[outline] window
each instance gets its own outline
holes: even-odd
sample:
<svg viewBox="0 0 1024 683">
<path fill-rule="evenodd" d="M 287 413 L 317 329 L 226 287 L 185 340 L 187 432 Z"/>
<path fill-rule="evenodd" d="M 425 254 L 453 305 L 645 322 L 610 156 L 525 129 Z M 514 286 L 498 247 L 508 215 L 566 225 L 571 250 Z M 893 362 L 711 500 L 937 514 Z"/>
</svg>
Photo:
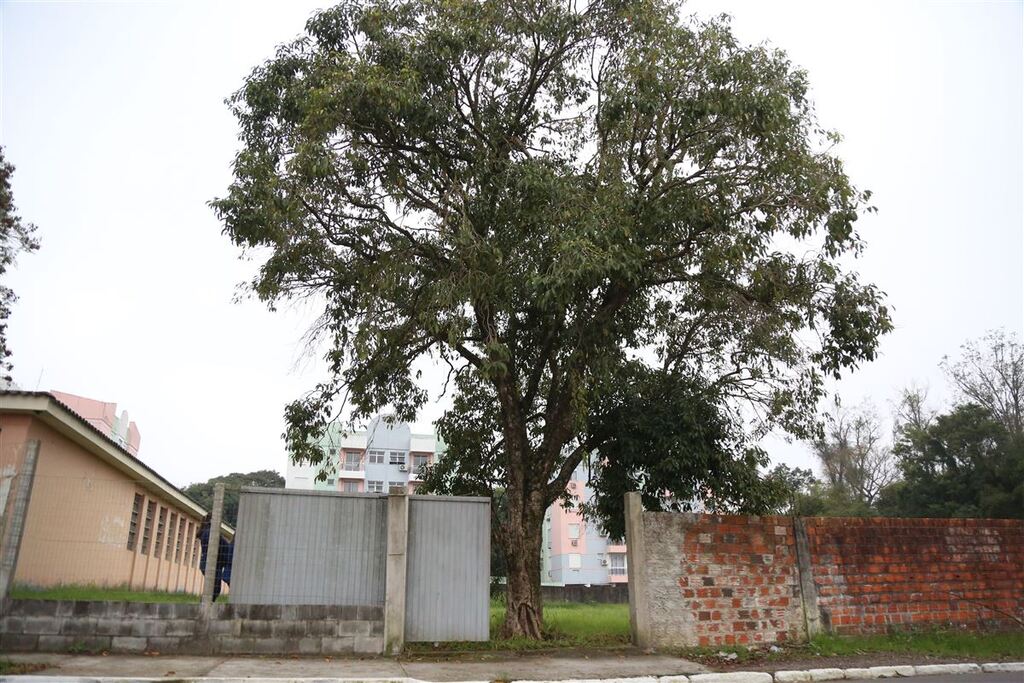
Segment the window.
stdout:
<svg viewBox="0 0 1024 683">
<path fill-rule="evenodd" d="M 358 492 L 358 482 L 352 481 L 343 481 L 343 492 L 354 493 Z"/>
<path fill-rule="evenodd" d="M 184 517 L 182 517 L 179 522 L 175 550 L 174 562 L 180 563 L 185 535 L 186 521 Z"/>
<path fill-rule="evenodd" d="M 389 464 L 394 465 L 406 465 L 406 456 L 405 452 L 397 451 L 389 451 Z"/>
<path fill-rule="evenodd" d="M 200 553 L 199 540 L 194 538 L 193 546 L 192 565 L 198 568 L 199 564 L 200 557 Z"/>
<path fill-rule="evenodd" d="M 384 489 L 384 482 L 379 480 L 368 480 L 366 483 L 367 488 L 367 492 L 374 493 L 383 493 Z"/>
<path fill-rule="evenodd" d="M 418 455 L 413 455 L 413 471 L 417 474 L 423 474 L 423 468 L 430 463 L 430 455 Z"/>
<path fill-rule="evenodd" d="M 176 526 L 178 521 L 177 514 L 172 511 L 169 516 L 169 523 L 167 529 L 167 541 L 164 556 L 167 561 L 173 561 L 174 557 L 174 544 L 175 540 Z"/>
<path fill-rule="evenodd" d="M 136 546 L 138 531 L 138 526 L 144 497 L 140 494 L 135 494 L 130 520 L 127 544 L 127 549 L 134 551 Z"/>
<path fill-rule="evenodd" d="M 573 540 L 576 540 L 580 538 L 580 524 L 573 523 L 568 525 L 568 537 Z"/>
<path fill-rule="evenodd" d="M 150 549 L 149 547 L 151 538 L 153 521 L 156 513 L 156 507 L 157 505 L 155 501 L 150 501 L 147 506 L 145 521 L 143 529 L 141 553 L 148 554 Z"/>
<path fill-rule="evenodd" d="M 326 479 L 326 485 L 330 486 L 334 486 L 335 484 L 335 479 L 333 478 L 330 478 Z"/>
<path fill-rule="evenodd" d="M 627 574 L 626 561 L 626 555 L 623 553 L 609 553 L 610 563 L 610 567 L 609 574 L 615 576 L 624 576 Z"/>
<path fill-rule="evenodd" d="M 344 463 L 343 470 L 348 471 L 359 471 L 361 467 L 362 456 L 360 451 L 346 451 Z"/>
<path fill-rule="evenodd" d="M 153 556 L 158 559 L 161 557 L 161 552 L 163 549 L 163 545 L 168 511 L 165 507 L 161 506 L 159 512 L 155 542 L 153 546 Z"/>
<path fill-rule="evenodd" d="M 568 556 L 568 565 L 570 569 L 579 570 L 581 567 L 581 555 L 578 553 L 570 553 Z"/>
<path fill-rule="evenodd" d="M 385 454 L 383 450 L 368 450 L 368 462 L 376 464 L 383 464 L 384 462 Z"/>
<path fill-rule="evenodd" d="M 186 528 L 186 533 L 183 542 L 183 563 L 188 567 L 191 559 L 191 553 L 192 541 L 195 537 L 195 529 L 193 521 L 189 521 Z"/>
</svg>

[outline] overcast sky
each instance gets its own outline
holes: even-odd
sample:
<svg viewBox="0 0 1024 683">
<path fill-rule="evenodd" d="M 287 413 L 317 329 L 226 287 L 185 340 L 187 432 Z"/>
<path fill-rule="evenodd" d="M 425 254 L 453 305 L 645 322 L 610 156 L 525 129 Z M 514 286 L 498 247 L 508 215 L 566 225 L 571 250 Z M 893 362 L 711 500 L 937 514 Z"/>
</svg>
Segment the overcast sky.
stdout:
<svg viewBox="0 0 1024 683">
<path fill-rule="evenodd" d="M 16 382 L 26 389 L 57 389 L 119 403 L 140 426 L 142 459 L 179 485 L 233 471 L 284 468 L 282 408 L 320 378 L 320 362 L 303 358 L 301 339 L 312 311 L 267 312 L 258 302 L 232 303 L 237 285 L 251 275 L 253 264 L 240 261 L 205 202 L 225 192 L 237 143 L 235 121 L 222 102 L 254 67 L 300 31 L 306 18 L 323 2 L 27 2 L 0 0 L 0 143 L 15 166 L 14 191 L 20 214 L 38 225 L 42 250 L 21 260 L 9 281 L 20 298 L 9 326 Z M 690 2 L 689 12 L 732 14 L 737 33 L 748 42 L 771 41 L 809 71 L 820 120 L 846 137 L 839 151 L 856 185 L 873 190 L 879 212 L 857 223 L 869 246 L 856 268 L 888 293 L 897 328 L 881 345 L 882 357 L 837 385 L 847 404 L 871 396 L 883 409 L 907 383 L 928 384 L 937 403 L 949 397 L 938 363 L 965 341 L 998 326 L 1020 333 L 1024 306 L 1024 217 L 1022 213 L 1022 4 L 1018 2 L 747 2 Z M 771 441 L 776 460 L 806 466 L 812 462 L 804 445 Z M 422 428 L 439 415 L 441 406 L 431 404 L 421 417 Z"/>
</svg>

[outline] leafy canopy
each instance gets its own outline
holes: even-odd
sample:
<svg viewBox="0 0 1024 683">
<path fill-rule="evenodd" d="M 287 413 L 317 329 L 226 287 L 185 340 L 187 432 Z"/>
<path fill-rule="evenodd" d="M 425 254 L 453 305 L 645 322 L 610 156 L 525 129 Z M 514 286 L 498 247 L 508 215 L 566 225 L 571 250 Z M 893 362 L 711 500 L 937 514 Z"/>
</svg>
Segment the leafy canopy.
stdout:
<svg viewBox="0 0 1024 683">
<path fill-rule="evenodd" d="M 4 276 L 9 268 L 13 266 L 19 252 L 31 252 L 39 249 L 39 241 L 35 236 L 36 226 L 30 223 L 23 222 L 15 207 L 11 183 L 14 167 L 5 160 L 2 147 L 0 150 L 0 277 Z M 10 381 L 11 364 L 8 359 L 11 353 L 7 340 L 7 322 L 11 313 L 11 308 L 17 299 L 15 293 L 6 284 L 0 284 L 0 372 L 5 380 Z"/>
<path fill-rule="evenodd" d="M 852 186 L 832 148 L 839 137 L 819 127 L 807 96 L 808 78 L 778 50 L 740 45 L 725 18 L 681 20 L 678 6 L 657 1 L 348 0 L 309 19 L 305 33 L 253 72 L 230 102 L 242 130 L 230 191 L 212 203 L 232 240 L 263 259 L 252 290 L 269 303 L 309 296 L 324 304 L 316 329 L 328 345 L 329 376 L 308 395 L 287 407 L 287 446 L 295 459 L 319 462 L 315 443 L 342 397 L 352 400 L 354 421 L 389 408 L 397 419 L 411 420 L 436 387 L 423 386 L 415 367 L 425 357 L 446 367 L 454 404 L 438 425 L 450 454 L 430 477 L 435 490 L 487 491 L 504 482 L 511 525 L 537 526 L 544 507 L 561 495 L 575 467 L 591 453 L 595 487 L 608 500 L 629 488 L 643 488 L 651 506 L 701 495 L 730 506 L 756 501 L 757 465 L 765 460 L 749 438 L 777 425 L 797 435 L 811 435 L 823 378 L 875 356 L 878 337 L 891 328 L 881 294 L 840 265 L 863 246 L 853 227 L 870 196 Z"/>
<path fill-rule="evenodd" d="M 205 482 L 191 484 L 182 489 L 185 494 L 208 510 L 212 509 L 214 493 L 214 484 L 221 483 L 225 485 L 223 516 L 224 521 L 231 525 L 235 525 L 237 520 L 240 496 L 240 488 L 244 486 L 253 487 L 282 488 L 286 485 L 284 478 L 277 472 L 270 470 L 261 470 L 247 473 L 235 473 L 214 477 Z"/>
</svg>

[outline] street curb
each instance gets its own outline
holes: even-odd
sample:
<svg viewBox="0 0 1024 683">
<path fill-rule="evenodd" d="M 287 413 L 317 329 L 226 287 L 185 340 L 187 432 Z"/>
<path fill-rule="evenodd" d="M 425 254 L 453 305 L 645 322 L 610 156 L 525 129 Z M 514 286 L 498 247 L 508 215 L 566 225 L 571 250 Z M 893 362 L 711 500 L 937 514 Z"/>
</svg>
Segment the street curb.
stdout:
<svg viewBox="0 0 1024 683">
<path fill-rule="evenodd" d="M 566 679 L 559 681 L 516 680 L 511 683 L 800 683 L 839 680 L 898 678 L 918 676 L 991 673 L 1024 673 L 1024 662 L 996 662 L 983 664 L 971 663 L 885 666 L 840 669 L 836 668 L 766 672 L 732 672 L 683 675 L 632 677 L 597 679 Z M 317 677 L 312 678 L 281 677 L 277 678 L 193 677 L 174 677 L 176 683 L 349 683 L 431 683 L 410 677 L 344 678 Z M 169 680 L 165 678 L 53 676 L 21 675 L 0 677 L 0 682 L 25 683 L 126 683 L 133 680 L 142 683 L 155 683 Z M 486 681 L 460 683 L 489 683 Z"/>
<path fill-rule="evenodd" d="M 803 670 L 778 671 L 773 674 L 765 672 L 731 672 L 651 677 L 617 678 L 600 679 L 600 683 L 813 683 L 824 681 L 899 678 L 918 676 L 1024 672 L 1024 662 L 1006 662 L 1002 663 L 969 663 L 883 666 L 848 668 L 827 668 Z M 599 683 L 594 679 L 569 679 L 558 681 L 534 681 L 523 679 L 511 683 Z M 427 683 L 422 681 L 410 683 Z"/>
</svg>

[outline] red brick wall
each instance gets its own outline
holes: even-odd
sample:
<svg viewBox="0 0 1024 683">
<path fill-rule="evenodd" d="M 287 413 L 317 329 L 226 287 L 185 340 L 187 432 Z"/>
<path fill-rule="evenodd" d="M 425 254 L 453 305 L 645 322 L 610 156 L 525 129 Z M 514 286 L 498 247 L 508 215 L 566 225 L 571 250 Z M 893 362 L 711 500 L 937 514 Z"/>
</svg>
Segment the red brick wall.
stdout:
<svg viewBox="0 0 1024 683">
<path fill-rule="evenodd" d="M 809 518 L 805 520 L 819 611 L 834 633 L 868 633 L 908 627 L 959 625 L 971 628 L 1021 628 L 1011 616 L 1024 620 L 1024 520 Z"/>
<path fill-rule="evenodd" d="M 780 642 L 799 638 L 804 630 L 792 518 L 783 517 L 762 517 L 645 513 L 644 521 L 653 634 L 658 645 L 686 645 L 713 646 Z"/>
<path fill-rule="evenodd" d="M 800 557 L 793 518 L 646 512 L 641 516 L 645 558 L 642 573 L 630 572 L 629 580 L 645 595 L 647 619 L 645 642 L 658 646 L 699 646 L 748 645 L 806 638 L 804 605 L 817 610 L 824 630 L 847 635 L 917 627 L 943 627 L 1020 629 L 1024 613 L 1024 520 L 804 518 L 807 557 Z M 815 588 L 801 594 L 801 565 L 805 573 L 803 585 Z"/>
</svg>

